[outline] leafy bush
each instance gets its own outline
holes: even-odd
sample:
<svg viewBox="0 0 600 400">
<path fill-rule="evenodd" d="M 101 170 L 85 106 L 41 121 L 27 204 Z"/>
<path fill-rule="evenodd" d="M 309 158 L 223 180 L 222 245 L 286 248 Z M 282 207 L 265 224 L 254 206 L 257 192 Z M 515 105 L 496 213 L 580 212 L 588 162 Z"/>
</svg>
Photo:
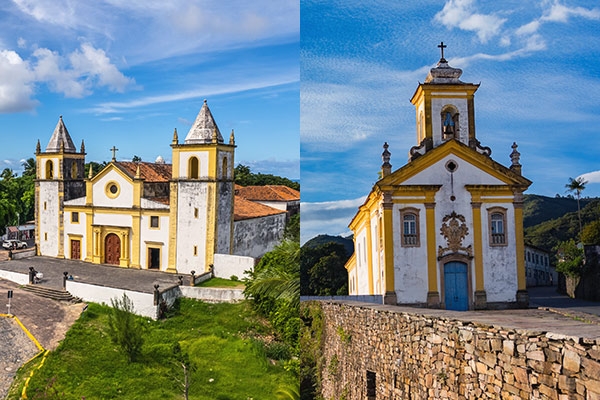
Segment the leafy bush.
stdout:
<svg viewBox="0 0 600 400">
<path fill-rule="evenodd" d="M 140 318 L 133 314 L 134 308 L 133 303 L 124 292 L 122 299 L 117 298 L 111 299 L 112 309 L 108 317 L 108 324 L 110 339 L 121 348 L 126 355 L 129 362 L 135 362 L 137 358 L 141 355 L 142 346 L 144 341 L 143 334 L 144 327 L 140 322 Z"/>
</svg>

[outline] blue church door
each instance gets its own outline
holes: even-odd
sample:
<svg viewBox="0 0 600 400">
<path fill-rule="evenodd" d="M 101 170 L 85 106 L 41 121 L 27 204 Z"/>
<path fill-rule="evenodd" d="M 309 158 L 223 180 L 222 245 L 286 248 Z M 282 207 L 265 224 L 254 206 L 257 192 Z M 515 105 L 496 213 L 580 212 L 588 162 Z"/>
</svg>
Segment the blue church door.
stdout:
<svg viewBox="0 0 600 400">
<path fill-rule="evenodd" d="M 467 264 L 460 262 L 450 262 L 444 265 L 445 302 L 446 309 L 450 310 L 463 311 L 468 310 L 468 296 L 467 273 Z"/>
</svg>

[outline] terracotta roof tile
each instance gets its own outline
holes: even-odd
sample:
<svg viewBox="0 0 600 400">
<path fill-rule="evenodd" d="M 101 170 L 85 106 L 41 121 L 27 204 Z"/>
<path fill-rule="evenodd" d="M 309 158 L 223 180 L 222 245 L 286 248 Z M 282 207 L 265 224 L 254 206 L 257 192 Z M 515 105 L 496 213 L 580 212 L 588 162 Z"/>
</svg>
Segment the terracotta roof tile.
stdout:
<svg viewBox="0 0 600 400">
<path fill-rule="evenodd" d="M 236 194 L 248 200 L 259 201 L 296 201 L 300 200 L 300 192 L 286 186 L 280 185 L 252 186 L 243 187 L 235 185 Z"/>
<path fill-rule="evenodd" d="M 287 213 L 283 210 L 279 210 L 262 204 L 247 200 L 240 196 L 235 195 L 234 198 L 234 220 L 236 221 L 267 216 L 272 215 L 282 214 Z"/>
<path fill-rule="evenodd" d="M 140 168 L 140 177 L 147 182 L 168 182 L 172 176 L 172 164 L 165 164 L 142 162 L 137 163 L 135 162 L 126 162 L 120 161 L 115 163 L 133 178 L 136 176 L 138 164 Z"/>
</svg>

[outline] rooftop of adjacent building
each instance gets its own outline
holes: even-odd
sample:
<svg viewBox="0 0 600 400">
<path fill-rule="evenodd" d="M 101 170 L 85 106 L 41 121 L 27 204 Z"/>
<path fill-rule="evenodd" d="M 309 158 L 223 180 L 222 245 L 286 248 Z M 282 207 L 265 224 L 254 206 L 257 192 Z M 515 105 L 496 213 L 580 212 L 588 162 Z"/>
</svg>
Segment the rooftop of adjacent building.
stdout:
<svg viewBox="0 0 600 400">
<path fill-rule="evenodd" d="M 263 201 L 279 201 L 283 202 L 292 201 L 300 201 L 300 192 L 296 190 L 283 185 L 248 186 L 244 186 L 236 185 L 235 190 L 236 194 L 248 200 Z"/>
</svg>

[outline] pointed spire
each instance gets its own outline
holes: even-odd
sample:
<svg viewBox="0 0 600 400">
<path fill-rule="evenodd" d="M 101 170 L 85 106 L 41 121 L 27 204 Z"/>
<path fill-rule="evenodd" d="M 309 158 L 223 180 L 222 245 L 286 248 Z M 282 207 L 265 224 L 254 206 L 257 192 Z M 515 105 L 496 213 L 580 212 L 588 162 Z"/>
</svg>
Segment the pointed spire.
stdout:
<svg viewBox="0 0 600 400">
<path fill-rule="evenodd" d="M 177 145 L 178 143 L 178 139 L 179 141 L 178 137 L 177 128 L 175 128 L 174 131 L 173 135 L 172 144 Z"/>
<path fill-rule="evenodd" d="M 213 137 L 216 133 L 216 142 L 223 143 L 223 139 L 216 123 L 208 107 L 206 99 L 202 106 L 202 107 L 195 121 L 185 139 L 185 144 L 207 144 L 213 142 Z"/>
<path fill-rule="evenodd" d="M 520 154 L 517 150 L 518 146 L 515 141 L 514 143 L 513 141 L 512 149 L 513 149 L 510 155 L 511 160 L 511 164 L 510 169 L 520 175 L 521 175 L 522 171 L 522 167 L 519 161 L 520 161 Z"/>
<path fill-rule="evenodd" d="M 36 155 L 41 153 L 41 147 L 40 140 L 38 139 L 36 147 L 36 151 L 35 153 Z"/>
<path fill-rule="evenodd" d="M 90 180 L 93 176 L 93 166 L 90 162 L 89 168 L 89 172 L 88 177 Z"/>
<path fill-rule="evenodd" d="M 67 129 L 64 123 L 61 115 L 50 140 L 46 148 L 46 152 L 57 152 L 61 151 L 61 142 L 65 152 L 70 153 L 75 153 L 76 149 L 71 138 Z"/>
<path fill-rule="evenodd" d="M 229 140 L 229 144 L 231 145 L 235 145 L 235 139 L 234 130 L 232 129 Z"/>
<path fill-rule="evenodd" d="M 85 146 L 83 138 L 82 140 L 80 149 L 80 153 L 83 153 L 81 154 L 85 153 Z"/>
<path fill-rule="evenodd" d="M 214 130 L 213 131 L 213 133 L 211 138 L 211 142 L 213 143 L 217 143 L 218 141 L 218 136 L 216 126 Z"/>
<path fill-rule="evenodd" d="M 382 154 L 382 158 L 383 162 L 382 166 L 381 171 L 382 178 L 390 174 L 391 172 L 392 165 L 390 163 L 391 154 L 388 150 L 389 146 L 387 142 L 385 142 L 383 146 L 384 150 Z"/>
<path fill-rule="evenodd" d="M 141 175 L 140 174 L 140 165 L 138 162 L 137 166 L 135 178 L 138 179 L 140 179 Z"/>
</svg>

